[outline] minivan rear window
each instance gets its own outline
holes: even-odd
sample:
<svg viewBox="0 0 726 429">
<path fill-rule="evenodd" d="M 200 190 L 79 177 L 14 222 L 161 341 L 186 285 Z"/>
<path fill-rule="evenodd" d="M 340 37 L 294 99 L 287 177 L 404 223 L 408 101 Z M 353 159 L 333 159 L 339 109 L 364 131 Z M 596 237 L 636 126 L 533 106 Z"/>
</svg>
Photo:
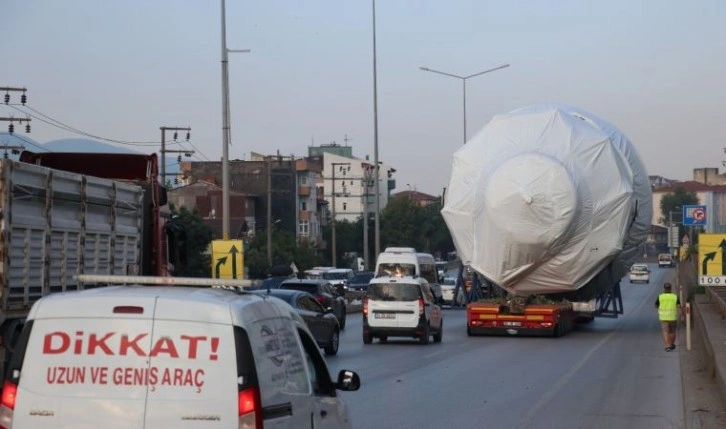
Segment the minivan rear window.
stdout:
<svg viewBox="0 0 726 429">
<path fill-rule="evenodd" d="M 372 300 L 385 301 L 417 301 L 420 297 L 420 293 L 418 285 L 401 283 L 378 283 L 369 285 L 368 292 L 368 298 Z"/>
<path fill-rule="evenodd" d="M 315 294 L 317 291 L 317 285 L 315 284 L 295 283 L 290 284 L 282 284 L 280 288 L 282 289 L 293 290 L 311 293 Z"/>
</svg>

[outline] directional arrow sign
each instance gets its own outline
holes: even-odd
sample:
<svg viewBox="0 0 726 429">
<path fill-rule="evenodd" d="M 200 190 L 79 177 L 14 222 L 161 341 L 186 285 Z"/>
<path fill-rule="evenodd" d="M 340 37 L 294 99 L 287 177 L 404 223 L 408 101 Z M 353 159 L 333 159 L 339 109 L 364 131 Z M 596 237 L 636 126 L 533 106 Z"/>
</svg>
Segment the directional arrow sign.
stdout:
<svg viewBox="0 0 726 429">
<path fill-rule="evenodd" d="M 711 253 L 706 253 L 705 256 L 702 261 L 702 275 L 708 275 L 708 262 L 714 260 L 716 255 L 716 252 L 709 252 Z"/>
<path fill-rule="evenodd" d="M 726 234 L 699 234 L 698 239 L 698 248 L 700 265 L 699 268 L 699 279 L 698 284 L 704 286 L 726 286 Z"/>
<path fill-rule="evenodd" d="M 243 252 L 244 246 L 242 240 L 214 240 L 212 243 L 212 275 L 214 278 L 227 279 L 239 279 L 243 278 L 244 270 Z"/>
</svg>

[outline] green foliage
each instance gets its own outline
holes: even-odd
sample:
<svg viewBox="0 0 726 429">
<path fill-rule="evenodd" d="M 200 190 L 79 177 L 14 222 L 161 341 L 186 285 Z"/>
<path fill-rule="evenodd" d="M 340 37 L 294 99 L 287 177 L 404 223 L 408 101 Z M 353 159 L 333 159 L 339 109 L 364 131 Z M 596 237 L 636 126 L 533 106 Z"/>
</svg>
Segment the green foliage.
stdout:
<svg viewBox="0 0 726 429">
<path fill-rule="evenodd" d="M 670 224 L 670 216 L 671 212 L 682 212 L 682 206 L 687 205 L 696 205 L 700 203 L 697 196 L 694 192 L 690 192 L 681 187 L 677 187 L 673 193 L 664 194 L 660 202 L 660 207 L 661 217 L 660 221 L 664 224 Z"/>
<path fill-rule="evenodd" d="M 413 200 L 405 195 L 391 199 L 381 215 L 381 233 L 382 249 L 388 246 L 398 246 L 415 247 L 418 251 L 435 254 L 439 253 L 443 255 L 454 250 L 453 240 L 440 212 L 441 208 L 440 202 L 421 207 Z"/>
<path fill-rule="evenodd" d="M 212 238 L 213 233 L 211 228 L 207 225 L 196 211 L 192 212 L 183 206 L 178 209 L 171 205 L 171 213 L 175 217 L 174 221 L 180 225 L 186 235 L 188 265 L 185 267 L 176 267 L 174 275 L 182 277 L 210 277 L 211 274 L 209 248 Z"/>
<path fill-rule="evenodd" d="M 270 267 L 277 265 L 284 265 L 288 266 L 294 262 L 299 271 L 304 271 L 322 263 L 321 259 L 318 255 L 317 249 L 309 244 L 297 243 L 295 237 L 292 233 L 274 228 L 272 232 L 272 265 L 268 265 L 267 239 L 266 230 L 259 231 L 253 238 L 246 247 L 245 256 L 245 265 L 249 270 L 249 278 L 258 279 L 267 277 Z"/>
</svg>

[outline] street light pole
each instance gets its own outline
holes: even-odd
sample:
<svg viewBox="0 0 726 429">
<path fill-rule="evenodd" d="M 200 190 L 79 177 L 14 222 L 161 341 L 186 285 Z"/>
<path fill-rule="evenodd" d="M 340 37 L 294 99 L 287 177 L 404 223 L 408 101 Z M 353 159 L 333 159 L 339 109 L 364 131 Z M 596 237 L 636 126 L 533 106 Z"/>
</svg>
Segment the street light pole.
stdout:
<svg viewBox="0 0 726 429">
<path fill-rule="evenodd" d="M 466 76 L 461 76 L 428 68 L 423 66 L 419 67 L 420 70 L 439 74 L 447 76 L 456 78 L 462 80 L 463 88 L 463 140 L 465 145 L 467 138 L 466 98 L 466 81 L 471 78 L 484 74 L 499 70 L 510 66 L 509 64 L 506 64 L 487 70 L 470 75 Z"/>
<path fill-rule="evenodd" d="M 377 261 L 380 250 L 380 170 L 378 144 L 378 118 L 377 95 L 377 70 L 376 47 L 376 23 L 375 0 L 372 0 L 373 42 L 373 93 L 374 115 L 374 151 L 375 183 L 374 187 L 375 197 L 375 220 L 374 224 L 375 248 L 375 256 Z"/>
<path fill-rule="evenodd" d="M 230 131 L 230 114 L 229 91 L 228 56 L 229 52 L 236 53 L 246 53 L 251 51 L 249 49 L 239 50 L 231 50 L 227 48 L 226 39 L 226 19 L 225 0 L 221 0 L 221 37 L 222 41 L 221 45 L 222 83 L 222 118 L 223 122 L 222 126 L 223 136 L 222 167 L 222 181 L 223 185 L 222 194 L 223 204 L 222 216 L 223 220 L 222 225 L 222 238 L 225 240 L 229 239 L 230 221 L 230 208 L 229 195 L 230 191 L 229 168 L 229 159 L 228 150 L 231 142 Z"/>
</svg>

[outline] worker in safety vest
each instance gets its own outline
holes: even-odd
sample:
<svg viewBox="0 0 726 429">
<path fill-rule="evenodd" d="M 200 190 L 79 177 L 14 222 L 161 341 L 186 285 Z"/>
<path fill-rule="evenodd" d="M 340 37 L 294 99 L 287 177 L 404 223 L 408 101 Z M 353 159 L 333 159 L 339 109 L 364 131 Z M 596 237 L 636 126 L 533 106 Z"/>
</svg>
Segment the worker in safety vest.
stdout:
<svg viewBox="0 0 726 429">
<path fill-rule="evenodd" d="M 654 305 L 658 309 L 659 319 L 661 323 L 661 330 L 665 346 L 665 351 L 669 352 L 675 349 L 676 332 L 677 322 L 681 315 L 681 308 L 678 296 L 671 291 L 672 287 L 670 283 L 664 283 L 663 288 L 663 292 L 658 297 Z"/>
</svg>

